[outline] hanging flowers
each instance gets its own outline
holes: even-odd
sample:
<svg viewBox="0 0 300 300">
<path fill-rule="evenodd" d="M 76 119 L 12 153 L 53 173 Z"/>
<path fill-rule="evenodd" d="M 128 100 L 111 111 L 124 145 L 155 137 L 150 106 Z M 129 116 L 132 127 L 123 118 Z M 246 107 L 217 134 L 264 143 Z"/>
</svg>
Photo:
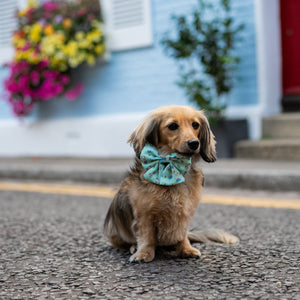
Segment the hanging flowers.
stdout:
<svg viewBox="0 0 300 300">
<path fill-rule="evenodd" d="M 35 103 L 50 100 L 63 95 L 69 100 L 74 100 L 80 95 L 83 87 L 80 83 L 72 84 L 71 71 L 80 65 L 86 63 L 93 66 L 97 58 L 105 56 L 105 41 L 102 29 L 102 21 L 99 0 L 80 0 L 64 2 L 55 0 L 47 1 L 41 4 L 34 0 L 28 0 L 28 6 L 23 10 L 18 12 L 18 30 L 14 33 L 13 40 L 15 51 L 14 61 L 10 65 L 10 74 L 4 83 L 8 101 L 15 115 L 20 116 L 27 116 L 32 110 Z"/>
</svg>

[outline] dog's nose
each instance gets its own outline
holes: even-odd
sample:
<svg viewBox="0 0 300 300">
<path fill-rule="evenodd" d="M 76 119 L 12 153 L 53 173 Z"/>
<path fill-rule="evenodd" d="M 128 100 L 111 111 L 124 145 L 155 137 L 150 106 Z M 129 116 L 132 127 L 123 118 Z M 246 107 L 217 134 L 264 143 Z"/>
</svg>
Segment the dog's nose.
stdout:
<svg viewBox="0 0 300 300">
<path fill-rule="evenodd" d="M 199 141 L 195 140 L 189 140 L 187 143 L 189 148 L 192 150 L 196 150 L 197 149 L 199 145 Z"/>
</svg>

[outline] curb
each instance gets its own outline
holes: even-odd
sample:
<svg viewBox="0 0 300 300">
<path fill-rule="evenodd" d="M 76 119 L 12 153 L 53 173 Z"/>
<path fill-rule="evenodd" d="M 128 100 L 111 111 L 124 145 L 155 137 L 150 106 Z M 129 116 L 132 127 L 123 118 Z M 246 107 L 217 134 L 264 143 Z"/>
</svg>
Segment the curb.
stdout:
<svg viewBox="0 0 300 300">
<path fill-rule="evenodd" d="M 126 175 L 127 171 L 110 171 L 82 170 L 84 169 L 78 170 L 75 169 L 71 170 L 67 170 L 58 168 L 54 169 L 47 169 L 29 168 L 31 169 L 22 168 L 14 169 L 16 168 L 6 169 L 0 168 L 0 178 L 3 179 L 26 180 L 36 180 L 63 181 L 86 182 L 104 184 L 116 184 L 121 182 Z"/>
<path fill-rule="evenodd" d="M 226 172 L 218 171 L 220 172 L 215 172 L 205 171 L 205 186 L 213 187 L 228 188 L 238 188 L 254 190 L 286 191 L 300 191 L 300 173 L 282 172 L 280 174 L 276 173 L 276 174 L 269 171 L 267 172 L 229 172 L 231 171 Z"/>
<path fill-rule="evenodd" d="M 282 171 L 278 172 L 273 170 L 268 170 L 264 171 L 258 170 L 234 170 L 214 169 L 204 168 L 203 172 L 205 176 L 205 186 L 211 187 L 228 188 L 237 188 L 259 190 L 284 191 L 300 191 L 300 172 L 296 171 Z M 92 183 L 103 184 L 119 184 L 128 173 L 129 167 L 125 168 L 117 168 L 110 170 L 102 168 L 97 169 L 93 168 L 76 167 L 52 166 L 43 167 L 35 166 L 0 166 L 0 179 L 13 180 L 34 180 L 57 181 L 68 181 Z"/>
</svg>

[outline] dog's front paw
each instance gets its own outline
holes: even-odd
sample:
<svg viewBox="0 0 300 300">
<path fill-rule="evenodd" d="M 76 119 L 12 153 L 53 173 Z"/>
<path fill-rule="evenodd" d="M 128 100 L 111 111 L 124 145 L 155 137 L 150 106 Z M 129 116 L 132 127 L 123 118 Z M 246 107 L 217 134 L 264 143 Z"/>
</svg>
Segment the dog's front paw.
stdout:
<svg viewBox="0 0 300 300">
<path fill-rule="evenodd" d="M 143 249 L 139 250 L 130 257 L 129 261 L 132 262 L 151 262 L 154 258 L 155 254 L 155 250 L 151 248 L 146 248 L 148 249 Z"/>
<path fill-rule="evenodd" d="M 189 248 L 182 249 L 179 254 L 179 256 L 184 257 L 182 258 L 187 258 L 191 257 L 196 258 L 200 258 L 201 254 L 199 250 L 193 247 L 189 247 Z"/>
<path fill-rule="evenodd" d="M 136 252 L 137 248 L 137 247 L 134 243 L 130 248 L 130 254 L 134 254 Z"/>
</svg>

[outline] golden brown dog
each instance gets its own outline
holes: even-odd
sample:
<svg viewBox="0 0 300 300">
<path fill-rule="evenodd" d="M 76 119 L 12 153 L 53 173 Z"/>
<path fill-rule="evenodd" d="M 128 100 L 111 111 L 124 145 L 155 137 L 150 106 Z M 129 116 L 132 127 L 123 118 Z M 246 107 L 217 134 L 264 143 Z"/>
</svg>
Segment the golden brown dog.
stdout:
<svg viewBox="0 0 300 300">
<path fill-rule="evenodd" d="M 214 136 L 210 129 L 207 119 L 202 112 L 187 106 L 167 106 L 156 110 L 141 124 L 134 131 L 127 141 L 132 145 L 136 153 L 135 165 L 122 183 L 110 207 L 105 220 L 104 231 L 113 246 L 118 249 L 125 248 L 130 249 L 131 254 L 130 261 L 142 261 L 149 262 L 153 260 L 156 246 L 174 246 L 176 255 L 183 257 L 200 257 L 200 251 L 191 246 L 190 242 L 206 242 L 213 241 L 227 243 L 234 243 L 238 241 L 237 237 L 220 230 L 212 230 L 192 232 L 188 232 L 189 223 L 199 203 L 204 177 L 197 164 L 201 157 L 208 162 L 214 162 L 216 158 L 215 143 Z M 144 178 L 145 170 L 142 165 L 140 156 L 142 150 L 147 143 L 154 146 L 162 157 L 174 153 L 191 159 L 191 165 L 189 171 L 184 176 L 185 181 L 179 184 L 166 186 L 151 182 Z"/>
</svg>

